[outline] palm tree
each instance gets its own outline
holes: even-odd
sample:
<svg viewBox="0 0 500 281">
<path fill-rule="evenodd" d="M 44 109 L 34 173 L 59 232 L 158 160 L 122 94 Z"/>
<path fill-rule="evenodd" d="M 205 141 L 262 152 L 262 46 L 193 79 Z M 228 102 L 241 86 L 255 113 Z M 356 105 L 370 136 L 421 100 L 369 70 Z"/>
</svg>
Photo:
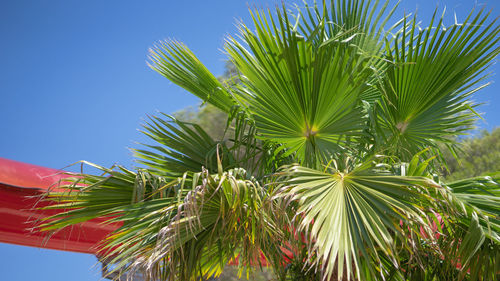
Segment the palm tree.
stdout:
<svg viewBox="0 0 500 281">
<path fill-rule="evenodd" d="M 133 151 L 140 167 L 135 170 L 119 167 L 107 168 L 88 163 L 102 171 L 102 175 L 80 174 L 74 176 L 64 192 L 51 192 L 46 199 L 57 201 L 53 207 L 61 212 L 41 222 L 39 229 L 53 232 L 100 216 L 122 225 L 102 243 L 102 255 L 113 261 L 115 273 L 139 272 L 148 280 L 199 280 L 218 276 L 230 261 L 238 260 L 240 274 L 247 275 L 265 265 L 270 266 L 279 280 L 498 280 L 500 269 L 500 173 L 445 183 L 437 174 L 446 166 L 442 152 L 451 151 L 457 159 L 462 154 L 456 137 L 472 129 L 478 116 L 471 95 L 486 85 L 487 70 L 500 50 L 498 45 L 500 28 L 485 10 L 472 11 L 464 21 L 447 27 L 436 11 L 428 25 L 420 24 L 416 15 L 393 20 L 395 9 L 380 1 L 334 0 L 290 10 L 283 6 L 275 11 L 252 10 L 253 28 L 241 23 L 238 36 L 226 38 L 225 51 L 236 68 L 231 79 L 220 82 L 183 43 L 169 39 L 151 49 L 149 66 L 171 81 L 227 114 L 225 135 L 215 140 L 203 127 L 164 114 L 150 117 L 142 131 L 156 143 Z"/>
</svg>

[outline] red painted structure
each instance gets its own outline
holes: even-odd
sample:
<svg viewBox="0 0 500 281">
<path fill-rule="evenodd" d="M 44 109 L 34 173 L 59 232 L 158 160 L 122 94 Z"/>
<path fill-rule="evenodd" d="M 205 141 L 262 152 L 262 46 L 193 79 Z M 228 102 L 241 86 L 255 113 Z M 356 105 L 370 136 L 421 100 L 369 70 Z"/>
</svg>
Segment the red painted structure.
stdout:
<svg viewBox="0 0 500 281">
<path fill-rule="evenodd" d="M 50 188 L 56 187 L 65 176 L 61 171 L 11 160 L 0 158 L 0 242 L 21 245 L 76 252 L 96 254 L 98 243 L 109 233 L 114 230 L 116 226 L 99 224 L 99 220 L 87 222 L 80 225 L 57 232 L 48 239 L 46 233 L 35 232 L 31 230 L 37 220 L 58 212 L 53 210 L 39 210 L 34 207 L 48 206 L 49 202 L 40 202 L 40 197 Z"/>
</svg>

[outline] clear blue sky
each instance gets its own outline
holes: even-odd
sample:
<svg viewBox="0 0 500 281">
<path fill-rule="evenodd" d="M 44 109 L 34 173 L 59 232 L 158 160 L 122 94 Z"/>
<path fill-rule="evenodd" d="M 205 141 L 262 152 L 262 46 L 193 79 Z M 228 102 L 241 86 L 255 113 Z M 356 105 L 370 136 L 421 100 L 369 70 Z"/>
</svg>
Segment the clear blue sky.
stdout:
<svg viewBox="0 0 500 281">
<path fill-rule="evenodd" d="M 201 1 L 98 1 L 94 0 L 80 1 L 61 0 L 43 1 L 3 0 L 0 4 L 0 156 L 24 162 L 55 168 L 61 168 L 82 159 L 108 166 L 117 163 L 128 166 L 133 165 L 127 148 L 144 139 L 137 130 L 145 116 L 158 110 L 170 113 L 198 103 L 196 99 L 146 67 L 147 49 L 159 40 L 172 37 L 185 42 L 216 76 L 222 74 L 225 58 L 221 51 L 225 34 L 235 34 L 235 18 L 241 18 L 248 23 L 247 2 L 262 7 L 274 5 L 277 1 L 237 1 L 233 0 Z M 0 243 L 0 280 L 100 280 L 99 267 L 92 268 L 96 261 L 93 256 L 10 245 Z M 440 8 L 446 6 L 450 24 L 455 10 L 459 20 L 475 5 L 473 0 L 404 0 L 397 15 L 402 16 L 404 11 L 413 12 L 418 5 L 421 18 L 425 23 L 438 3 Z M 479 108 L 487 122 L 478 125 L 490 129 L 500 125 L 499 97 L 496 91 L 500 88 L 497 83 L 477 94 L 475 100 L 490 103 Z M 493 17 L 500 15 L 497 0 L 483 0 L 493 11 Z M 498 74 L 498 64 L 491 70 Z M 500 81 L 495 75 L 492 80 Z"/>
</svg>

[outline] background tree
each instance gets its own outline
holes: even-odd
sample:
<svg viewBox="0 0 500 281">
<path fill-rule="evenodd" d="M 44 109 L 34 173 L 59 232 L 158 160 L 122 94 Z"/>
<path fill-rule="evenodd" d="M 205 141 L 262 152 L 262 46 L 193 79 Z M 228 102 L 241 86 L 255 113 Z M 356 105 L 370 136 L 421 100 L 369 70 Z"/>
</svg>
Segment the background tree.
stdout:
<svg viewBox="0 0 500 281">
<path fill-rule="evenodd" d="M 189 107 L 174 113 L 175 118 L 182 121 L 195 123 L 203 127 L 210 136 L 215 139 L 222 139 L 227 126 L 228 114 L 214 106 L 208 103 L 202 103 L 197 108 Z M 238 74 L 236 67 L 231 61 L 227 61 L 226 60 L 224 74 L 217 79 L 223 83 L 236 85 L 239 82 L 237 78 Z"/>
<path fill-rule="evenodd" d="M 500 170 L 500 128 L 495 128 L 490 132 L 483 130 L 479 135 L 461 140 L 462 147 L 463 151 L 460 158 L 455 158 L 449 153 L 445 154 L 446 163 L 448 163 L 448 171 L 444 171 L 445 175 L 448 180 L 454 180 L 469 177 L 479 176 L 494 173 Z"/>
<path fill-rule="evenodd" d="M 225 130 L 226 130 L 228 117 L 227 113 L 224 112 L 212 105 L 208 104 L 204 104 L 197 107 L 188 107 L 182 110 L 175 112 L 173 115 L 176 119 L 191 123 L 195 123 L 199 125 L 214 139 L 223 139 Z"/>
</svg>

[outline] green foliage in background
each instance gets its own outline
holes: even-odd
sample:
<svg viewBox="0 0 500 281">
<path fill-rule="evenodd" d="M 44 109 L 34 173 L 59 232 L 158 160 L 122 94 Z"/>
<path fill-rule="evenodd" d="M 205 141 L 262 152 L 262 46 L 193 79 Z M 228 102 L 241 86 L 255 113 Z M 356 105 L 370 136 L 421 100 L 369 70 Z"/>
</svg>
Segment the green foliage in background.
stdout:
<svg viewBox="0 0 500 281">
<path fill-rule="evenodd" d="M 449 153 L 445 154 L 446 161 L 448 164 L 448 171 L 444 171 L 446 178 L 450 180 L 454 180 L 469 177 L 485 175 L 496 172 L 500 170 L 500 128 L 496 128 L 490 132 L 486 131 L 482 131 L 478 136 L 461 140 L 463 151 L 460 158 L 455 158 Z"/>
<path fill-rule="evenodd" d="M 195 123 L 201 126 L 212 138 L 217 139 L 223 139 L 225 134 L 226 126 L 228 115 L 214 106 L 208 104 L 200 106 L 199 108 L 189 107 L 174 113 L 175 118 L 186 122 Z"/>
<path fill-rule="evenodd" d="M 206 280 L 220 276 L 228 265 L 236 263 L 239 276 L 250 278 L 265 266 L 273 274 L 266 277 L 277 280 L 498 280 L 500 269 L 500 174 L 497 170 L 486 176 L 448 179 L 440 175 L 447 165 L 454 169 L 448 153 L 459 160 L 467 157 L 457 136 L 465 135 L 473 128 L 478 116 L 471 95 L 487 85 L 487 69 L 499 53 L 500 27 L 485 10 L 472 10 L 466 19 L 446 27 L 437 10 L 429 23 L 422 24 L 415 15 L 394 19 L 396 7 L 389 7 L 389 1 L 333 0 L 327 3 L 251 11 L 253 26 L 239 23 L 237 36 L 226 38 L 224 49 L 233 66 L 224 78 L 215 78 L 184 43 L 173 40 L 162 41 L 151 49 L 149 65 L 157 72 L 202 100 L 207 106 L 172 116 L 164 114 L 153 116 L 143 125 L 143 132 L 153 141 L 133 150 L 140 167 L 134 170 L 118 166 L 109 169 L 91 164 L 102 171 L 101 175 L 75 174 L 61 190 L 46 195 L 55 204 L 46 208 L 58 210 L 57 214 L 43 219 L 38 227 L 42 231 L 54 231 L 99 217 L 121 226 L 102 242 L 101 255 L 113 264 L 113 272 L 119 274 L 139 272 L 148 280 Z"/>
</svg>

